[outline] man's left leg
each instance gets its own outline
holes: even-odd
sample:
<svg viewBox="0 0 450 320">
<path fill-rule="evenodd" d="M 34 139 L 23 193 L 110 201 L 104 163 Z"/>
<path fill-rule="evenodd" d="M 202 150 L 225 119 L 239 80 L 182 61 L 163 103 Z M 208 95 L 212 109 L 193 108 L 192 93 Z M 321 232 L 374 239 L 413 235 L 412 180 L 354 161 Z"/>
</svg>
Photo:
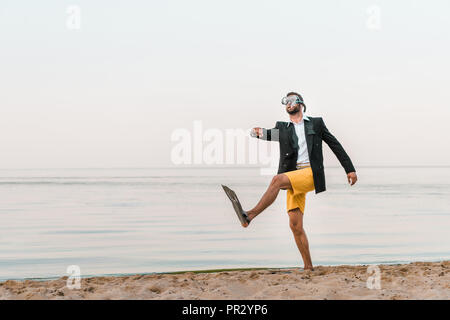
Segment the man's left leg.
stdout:
<svg viewBox="0 0 450 320">
<path fill-rule="evenodd" d="M 304 264 L 304 270 L 312 270 L 313 268 L 312 262 L 309 249 L 309 245 L 305 230 L 303 228 L 303 214 L 299 208 L 297 208 L 292 210 L 288 211 L 290 222 L 290 227 L 292 231 L 298 248 L 301 254 Z"/>
<path fill-rule="evenodd" d="M 256 217 L 260 213 L 273 203 L 277 197 L 281 189 L 292 189 L 291 183 L 287 175 L 283 174 L 279 174 L 274 176 L 267 190 L 264 194 L 261 199 L 256 206 L 252 209 L 246 212 L 250 221 Z"/>
</svg>

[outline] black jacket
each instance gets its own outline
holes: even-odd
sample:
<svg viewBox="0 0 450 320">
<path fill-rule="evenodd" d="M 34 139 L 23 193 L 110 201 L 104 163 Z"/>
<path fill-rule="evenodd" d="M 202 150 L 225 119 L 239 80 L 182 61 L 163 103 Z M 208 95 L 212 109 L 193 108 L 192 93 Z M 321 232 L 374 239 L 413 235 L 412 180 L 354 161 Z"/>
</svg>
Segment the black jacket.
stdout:
<svg viewBox="0 0 450 320">
<path fill-rule="evenodd" d="M 322 118 L 323 117 L 313 117 L 307 116 L 304 121 L 305 134 L 310 164 L 313 174 L 315 189 L 316 194 L 326 190 L 325 176 L 323 164 L 322 141 L 325 141 L 336 156 L 347 173 L 356 171 L 349 157 L 340 143 L 328 130 Z M 298 138 L 295 132 L 294 125 L 290 122 L 277 121 L 274 129 L 263 129 L 263 135 L 260 139 L 271 141 L 279 141 L 280 149 L 280 158 L 278 174 L 290 171 L 296 170 L 297 159 L 298 155 Z"/>
</svg>

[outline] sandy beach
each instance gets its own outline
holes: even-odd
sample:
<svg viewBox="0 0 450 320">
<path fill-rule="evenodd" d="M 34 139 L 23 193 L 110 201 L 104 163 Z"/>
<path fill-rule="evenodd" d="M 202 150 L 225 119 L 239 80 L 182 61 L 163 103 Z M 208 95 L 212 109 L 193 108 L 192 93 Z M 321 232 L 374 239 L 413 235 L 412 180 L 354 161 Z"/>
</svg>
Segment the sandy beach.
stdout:
<svg viewBox="0 0 450 320">
<path fill-rule="evenodd" d="M 264 269 L 194 272 L 166 274 L 138 275 L 115 277 L 94 277 L 81 279 L 81 289 L 69 289 L 66 285 L 67 277 L 49 281 L 16 281 L 10 280 L 0 283 L 0 299 L 450 299 L 450 260 L 440 262 L 416 262 L 408 264 L 386 265 L 379 265 L 381 289 L 367 289 L 367 279 L 371 276 L 367 271 L 367 266 L 316 266 L 313 272 L 300 269 Z"/>
</svg>

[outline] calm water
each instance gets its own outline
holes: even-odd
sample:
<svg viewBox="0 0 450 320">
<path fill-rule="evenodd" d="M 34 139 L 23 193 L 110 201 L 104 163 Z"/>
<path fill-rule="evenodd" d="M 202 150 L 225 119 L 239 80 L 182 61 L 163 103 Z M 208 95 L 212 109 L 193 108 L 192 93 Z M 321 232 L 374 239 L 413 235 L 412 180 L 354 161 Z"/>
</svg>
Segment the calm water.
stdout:
<svg viewBox="0 0 450 320">
<path fill-rule="evenodd" d="M 226 184 L 236 191 L 246 209 L 252 207 L 266 189 L 271 177 L 260 175 L 258 169 L 233 168 L 229 169 L 116 169 L 0 170 L 0 279 L 44 278 L 65 276 L 68 265 L 78 265 L 83 275 L 120 274 L 235 267 L 280 267 L 303 266 L 288 225 L 288 217 L 285 211 L 285 191 L 281 192 L 276 202 L 256 219 L 248 229 L 242 228 L 220 185 Z M 358 168 L 359 183 L 352 187 L 347 184 L 344 170 L 340 168 L 326 168 L 327 191 L 317 195 L 312 192 L 307 195 L 305 229 L 308 235 L 314 264 L 330 265 L 342 264 L 396 263 L 416 261 L 436 261 L 450 258 L 450 168 Z"/>
</svg>

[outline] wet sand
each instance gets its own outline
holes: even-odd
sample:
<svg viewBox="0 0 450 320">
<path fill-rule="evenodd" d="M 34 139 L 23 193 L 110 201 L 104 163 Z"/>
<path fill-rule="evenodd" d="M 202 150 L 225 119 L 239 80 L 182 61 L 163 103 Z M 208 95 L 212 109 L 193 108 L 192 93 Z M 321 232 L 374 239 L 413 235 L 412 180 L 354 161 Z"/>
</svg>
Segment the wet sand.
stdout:
<svg viewBox="0 0 450 320">
<path fill-rule="evenodd" d="M 380 289 L 368 289 L 367 280 L 375 275 L 367 272 L 368 265 L 358 266 L 316 266 L 313 272 L 299 269 L 273 269 L 187 272 L 183 273 L 82 278 L 80 289 L 69 289 L 66 285 L 67 277 L 48 281 L 16 281 L 10 280 L 0 283 L 0 299 L 450 299 L 450 260 L 440 262 L 416 262 L 408 264 L 386 265 L 378 265 L 380 272 Z"/>
</svg>

